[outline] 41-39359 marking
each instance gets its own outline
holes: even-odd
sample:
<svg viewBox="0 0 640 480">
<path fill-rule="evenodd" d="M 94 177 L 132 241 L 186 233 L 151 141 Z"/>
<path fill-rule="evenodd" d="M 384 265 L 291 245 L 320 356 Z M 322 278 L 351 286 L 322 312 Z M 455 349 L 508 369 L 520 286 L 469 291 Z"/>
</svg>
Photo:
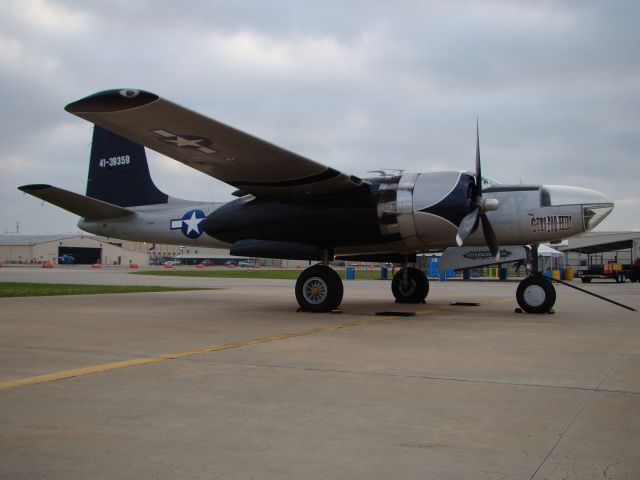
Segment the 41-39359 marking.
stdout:
<svg viewBox="0 0 640 480">
<path fill-rule="evenodd" d="M 130 156 L 128 155 L 124 155 L 120 156 L 116 156 L 108 158 L 103 158 L 99 159 L 98 163 L 101 168 L 114 167 L 128 165 L 131 163 Z"/>
</svg>

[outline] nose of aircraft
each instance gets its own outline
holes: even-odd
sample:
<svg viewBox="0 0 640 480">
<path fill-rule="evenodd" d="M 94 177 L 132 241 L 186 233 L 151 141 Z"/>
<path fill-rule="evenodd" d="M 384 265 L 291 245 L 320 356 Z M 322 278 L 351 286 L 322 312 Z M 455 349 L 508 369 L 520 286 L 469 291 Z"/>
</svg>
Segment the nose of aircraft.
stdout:
<svg viewBox="0 0 640 480">
<path fill-rule="evenodd" d="M 545 185 L 542 189 L 542 200 L 543 206 L 558 206 L 581 205 L 582 209 L 584 231 L 590 231 L 603 221 L 611 212 L 614 208 L 614 204 L 610 198 L 604 194 L 598 191 L 586 188 L 555 185 Z"/>
</svg>

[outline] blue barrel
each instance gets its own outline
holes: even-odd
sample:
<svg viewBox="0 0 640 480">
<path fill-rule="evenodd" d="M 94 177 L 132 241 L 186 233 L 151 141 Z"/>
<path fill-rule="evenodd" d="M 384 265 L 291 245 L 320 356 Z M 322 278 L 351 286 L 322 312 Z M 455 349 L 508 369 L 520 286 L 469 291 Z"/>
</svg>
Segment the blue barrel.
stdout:
<svg viewBox="0 0 640 480">
<path fill-rule="evenodd" d="M 470 280 L 471 276 L 471 270 L 469 269 L 464 269 L 463 272 L 463 279 L 466 280 Z"/>
<path fill-rule="evenodd" d="M 429 261 L 428 265 L 429 267 L 429 271 L 428 276 L 431 277 L 438 277 L 439 275 L 439 258 L 437 257 L 429 257 Z"/>
<path fill-rule="evenodd" d="M 346 270 L 346 280 L 354 280 L 355 278 L 355 268 L 353 267 L 347 267 Z"/>
<path fill-rule="evenodd" d="M 381 267 L 380 273 L 380 277 L 382 280 L 386 280 L 388 277 L 388 268 L 386 267 Z"/>
<path fill-rule="evenodd" d="M 499 279 L 502 280 L 507 280 L 508 276 L 508 269 L 506 268 L 500 268 L 499 271 Z"/>
<path fill-rule="evenodd" d="M 543 273 L 544 276 L 550 278 L 552 277 L 552 273 L 550 268 L 548 268 L 544 270 Z"/>
</svg>

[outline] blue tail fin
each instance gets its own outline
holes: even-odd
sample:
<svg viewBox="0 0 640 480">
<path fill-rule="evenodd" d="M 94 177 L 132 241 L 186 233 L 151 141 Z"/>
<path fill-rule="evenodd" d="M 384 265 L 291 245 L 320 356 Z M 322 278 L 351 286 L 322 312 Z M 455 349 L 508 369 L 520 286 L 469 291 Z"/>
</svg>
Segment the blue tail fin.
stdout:
<svg viewBox="0 0 640 480">
<path fill-rule="evenodd" d="M 150 175 L 144 147 L 117 135 L 96 125 L 94 128 L 86 195 L 90 197 L 123 207 L 136 206 L 167 203 L 168 196 L 157 188 L 153 182 Z"/>
</svg>

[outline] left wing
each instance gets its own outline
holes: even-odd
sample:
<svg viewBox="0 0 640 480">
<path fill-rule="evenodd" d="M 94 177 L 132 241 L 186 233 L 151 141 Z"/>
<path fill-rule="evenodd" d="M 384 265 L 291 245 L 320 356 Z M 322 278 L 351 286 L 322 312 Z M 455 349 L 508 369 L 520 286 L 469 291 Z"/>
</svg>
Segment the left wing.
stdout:
<svg viewBox="0 0 640 480">
<path fill-rule="evenodd" d="M 147 91 L 123 89 L 100 92 L 67 105 L 67 111 L 96 124 L 137 143 L 141 144 L 233 186 L 243 193 L 250 193 L 257 197 L 272 196 L 284 197 L 289 196 L 304 197 L 328 194 L 358 189 L 367 184 L 360 179 L 343 173 L 271 144 L 163 99 Z"/>
</svg>

